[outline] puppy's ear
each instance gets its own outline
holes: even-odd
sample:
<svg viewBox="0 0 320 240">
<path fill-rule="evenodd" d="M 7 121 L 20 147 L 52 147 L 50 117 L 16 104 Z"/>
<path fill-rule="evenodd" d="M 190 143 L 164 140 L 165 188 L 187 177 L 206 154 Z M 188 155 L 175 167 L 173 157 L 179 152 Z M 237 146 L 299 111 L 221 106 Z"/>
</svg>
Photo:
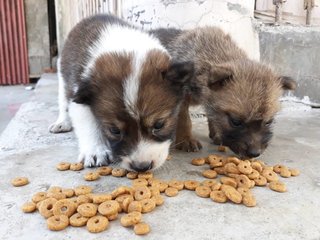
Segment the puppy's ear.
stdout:
<svg viewBox="0 0 320 240">
<path fill-rule="evenodd" d="M 297 85 L 296 81 L 292 78 L 287 76 L 280 76 L 279 79 L 281 83 L 283 89 L 286 90 L 295 90 L 297 86 Z"/>
<path fill-rule="evenodd" d="M 167 71 L 163 71 L 162 74 L 163 78 L 167 80 L 175 87 L 180 89 L 186 86 L 189 86 L 191 80 L 194 76 L 194 63 L 190 61 L 185 61 L 187 62 L 174 62 L 170 63 L 170 64 Z"/>
<path fill-rule="evenodd" d="M 220 90 L 221 89 L 232 80 L 233 76 L 233 72 L 232 67 L 228 64 L 220 64 L 211 67 L 208 80 L 208 86 L 211 90 L 216 91 Z"/>
<path fill-rule="evenodd" d="M 73 102 L 75 102 L 79 104 L 83 104 L 90 105 L 92 100 L 93 94 L 93 89 L 89 81 L 84 81 L 80 83 L 79 82 L 79 86 L 74 93 L 73 98 Z"/>
</svg>

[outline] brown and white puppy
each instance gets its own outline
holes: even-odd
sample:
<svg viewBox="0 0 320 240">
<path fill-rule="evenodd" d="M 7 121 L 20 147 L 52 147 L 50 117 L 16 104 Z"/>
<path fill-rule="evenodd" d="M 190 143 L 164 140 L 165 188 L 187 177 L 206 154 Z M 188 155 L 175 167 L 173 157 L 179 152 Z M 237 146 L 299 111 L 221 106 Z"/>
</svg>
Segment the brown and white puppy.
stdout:
<svg viewBox="0 0 320 240">
<path fill-rule="evenodd" d="M 54 133 L 70 131 L 73 126 L 78 139 L 80 152 L 79 160 L 87 166 L 94 166 L 107 165 L 112 161 L 121 162 L 121 166 L 127 169 L 137 171 L 144 171 L 157 168 L 162 165 L 167 157 L 170 145 L 174 137 L 180 104 L 183 100 L 184 86 L 193 75 L 193 64 L 187 62 L 183 63 L 172 63 L 167 51 L 157 39 L 119 19 L 110 15 L 98 15 L 83 20 L 73 28 L 69 35 L 64 47 L 61 57 L 59 76 L 59 118 L 48 130 Z"/>
<path fill-rule="evenodd" d="M 167 34 L 164 28 L 152 32 L 168 49 L 173 59 L 181 61 L 194 61 L 195 67 L 195 75 L 190 84 L 190 94 L 181 109 L 176 141 L 177 148 L 189 151 L 198 151 L 202 146 L 191 134 L 191 122 L 188 111 L 189 105 L 202 104 L 206 110 L 209 126 L 210 136 L 216 144 L 224 144 L 237 154 L 243 157 L 257 157 L 265 150 L 272 136 L 272 123 L 280 106 L 279 99 L 284 90 L 293 90 L 296 86 L 295 81 L 288 77 L 279 76 L 267 66 L 256 61 L 250 60 L 244 51 L 240 49 L 232 39 L 220 29 L 216 27 L 204 27 L 181 31 L 168 28 Z"/>
</svg>

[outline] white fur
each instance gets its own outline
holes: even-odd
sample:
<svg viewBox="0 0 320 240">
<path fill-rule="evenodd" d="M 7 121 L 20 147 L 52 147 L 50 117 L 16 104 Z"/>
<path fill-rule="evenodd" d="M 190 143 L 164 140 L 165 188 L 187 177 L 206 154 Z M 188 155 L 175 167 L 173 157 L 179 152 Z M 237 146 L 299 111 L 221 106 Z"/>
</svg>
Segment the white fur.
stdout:
<svg viewBox="0 0 320 240">
<path fill-rule="evenodd" d="M 78 139 L 80 152 L 78 160 L 88 167 L 97 166 L 107 165 L 112 158 L 112 153 L 108 142 L 106 142 L 101 134 L 101 131 L 91 110 L 89 106 L 75 103 L 70 103 L 69 109 L 70 115 L 75 132 Z"/>
<path fill-rule="evenodd" d="M 71 131 L 72 127 L 72 126 L 68 113 L 68 107 L 69 103 L 66 95 L 65 86 L 65 82 L 60 71 L 60 60 L 59 58 L 57 63 L 58 71 L 58 82 L 59 86 L 58 93 L 59 116 L 55 123 L 51 124 L 49 128 L 49 131 L 53 133 L 58 133 Z"/>
<path fill-rule="evenodd" d="M 165 162 L 167 157 L 169 153 L 169 148 L 171 144 L 171 140 L 169 140 L 162 142 L 161 143 L 145 139 L 142 139 L 138 144 L 135 150 L 130 156 L 126 156 L 122 157 L 122 161 L 121 166 L 127 169 L 130 169 L 130 163 L 135 162 L 133 163 L 149 162 L 153 161 L 153 169 L 155 169 L 159 167 Z"/>
<path fill-rule="evenodd" d="M 139 118 L 136 108 L 140 82 L 140 77 L 142 65 L 146 60 L 147 53 L 151 50 L 156 49 L 167 52 L 161 44 L 159 40 L 137 29 L 116 25 L 111 26 L 106 25 L 101 32 L 100 36 L 90 49 L 90 57 L 88 63 L 84 68 L 83 77 L 88 77 L 94 66 L 96 60 L 102 55 L 106 53 L 116 53 L 123 54 L 127 53 L 133 54 L 132 65 L 132 72 L 124 82 L 123 86 L 124 88 L 124 102 L 127 110 L 131 116 L 137 119 Z"/>
</svg>

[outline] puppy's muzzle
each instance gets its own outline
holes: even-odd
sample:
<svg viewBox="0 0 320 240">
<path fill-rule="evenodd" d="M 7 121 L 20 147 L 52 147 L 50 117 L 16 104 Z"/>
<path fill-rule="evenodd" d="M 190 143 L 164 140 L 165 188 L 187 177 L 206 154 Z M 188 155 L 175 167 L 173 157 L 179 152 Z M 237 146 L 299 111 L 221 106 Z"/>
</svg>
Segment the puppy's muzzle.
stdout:
<svg viewBox="0 0 320 240">
<path fill-rule="evenodd" d="M 130 163 L 130 168 L 134 170 L 134 171 L 141 172 L 145 172 L 153 168 L 153 161 L 149 161 L 151 162 L 138 162 L 140 163 L 134 162 Z"/>
</svg>

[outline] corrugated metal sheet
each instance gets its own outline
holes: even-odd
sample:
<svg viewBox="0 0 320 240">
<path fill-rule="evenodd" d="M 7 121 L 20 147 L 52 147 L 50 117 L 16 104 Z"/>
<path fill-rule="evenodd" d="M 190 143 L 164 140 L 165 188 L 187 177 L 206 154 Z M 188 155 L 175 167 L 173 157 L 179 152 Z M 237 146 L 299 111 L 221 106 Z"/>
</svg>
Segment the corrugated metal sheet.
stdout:
<svg viewBox="0 0 320 240">
<path fill-rule="evenodd" d="M 3 85 L 26 84 L 29 83 L 28 65 L 27 50 L 26 37 L 25 20 L 23 0 L 0 0 L 0 84 Z"/>
</svg>

